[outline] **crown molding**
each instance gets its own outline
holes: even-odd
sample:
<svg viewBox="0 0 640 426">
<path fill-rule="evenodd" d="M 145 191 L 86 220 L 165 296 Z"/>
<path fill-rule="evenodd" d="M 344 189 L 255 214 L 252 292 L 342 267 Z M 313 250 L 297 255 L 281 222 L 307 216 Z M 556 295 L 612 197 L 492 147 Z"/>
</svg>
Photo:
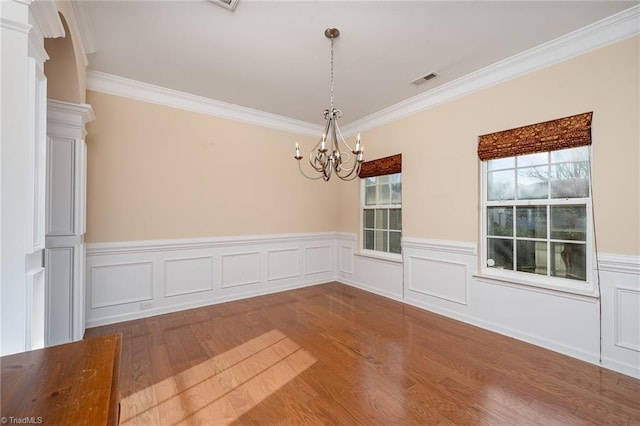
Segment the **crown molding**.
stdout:
<svg viewBox="0 0 640 426">
<path fill-rule="evenodd" d="M 548 42 L 488 66 L 401 102 L 386 108 L 343 126 L 342 131 L 345 136 L 353 135 L 358 131 L 370 130 L 430 108 L 541 69 L 640 34 L 640 4 Z"/>
<path fill-rule="evenodd" d="M 265 127 L 299 134 L 316 136 L 322 133 L 321 126 L 290 118 L 245 107 L 190 94 L 101 72 L 89 71 L 87 75 L 87 89 L 109 94 L 186 110 L 228 119 L 240 121 Z"/>
<path fill-rule="evenodd" d="M 81 1 L 72 1 L 71 6 L 77 26 L 78 32 L 84 48 L 85 54 L 95 53 L 96 51 L 95 43 L 89 19 L 85 9 L 85 3 Z"/>
<path fill-rule="evenodd" d="M 30 12 L 34 21 L 34 26 L 37 26 L 42 34 L 44 38 L 50 38 L 65 37 L 65 31 L 61 20 L 58 14 L 58 9 L 56 3 L 51 0 L 39 0 L 31 3 L 30 8 Z"/>
</svg>

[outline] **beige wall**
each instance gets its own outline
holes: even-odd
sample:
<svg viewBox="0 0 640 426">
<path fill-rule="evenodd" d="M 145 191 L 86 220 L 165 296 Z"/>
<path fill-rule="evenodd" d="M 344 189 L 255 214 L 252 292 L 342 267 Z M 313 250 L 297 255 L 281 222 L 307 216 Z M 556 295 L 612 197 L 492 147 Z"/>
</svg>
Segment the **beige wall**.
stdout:
<svg viewBox="0 0 640 426">
<path fill-rule="evenodd" d="M 300 175 L 293 154 L 296 141 L 308 152 L 313 138 L 91 91 L 87 91 L 87 102 L 92 105 L 96 119 L 88 125 L 88 208 L 86 241 L 91 242 L 121 241 L 333 231 L 337 229 L 337 204 L 332 196 L 337 184 L 306 180 Z"/>
<path fill-rule="evenodd" d="M 627 40 L 422 112 L 362 134 L 368 159 L 399 153 L 403 153 L 403 236 L 411 237 L 478 242 L 479 224 L 479 161 L 476 154 L 478 136 L 484 134 L 589 111 L 594 111 L 592 129 L 593 143 L 594 205 L 598 245 L 601 252 L 636 255 L 640 254 L 640 71 L 639 67 L 640 37 Z M 359 232 L 359 186 L 355 183 L 341 186 L 340 208 L 347 213 L 340 216 L 338 229 L 345 232 Z"/>
</svg>

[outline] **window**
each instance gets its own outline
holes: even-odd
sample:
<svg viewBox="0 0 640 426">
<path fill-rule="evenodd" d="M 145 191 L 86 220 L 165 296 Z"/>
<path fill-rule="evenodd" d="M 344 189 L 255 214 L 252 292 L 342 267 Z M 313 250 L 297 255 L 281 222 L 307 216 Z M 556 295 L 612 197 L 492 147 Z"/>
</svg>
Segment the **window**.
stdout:
<svg viewBox="0 0 640 426">
<path fill-rule="evenodd" d="M 362 233 L 363 249 L 394 254 L 401 254 L 402 223 L 401 206 L 401 173 L 387 175 L 362 178 Z"/>
<path fill-rule="evenodd" d="M 590 261 L 592 238 L 592 222 L 590 190 L 590 146 L 580 147 L 487 160 L 482 162 L 483 184 L 483 260 L 482 271 L 511 278 L 522 279 L 544 286 L 571 288 L 587 292 L 591 290 L 590 279 Z"/>
</svg>

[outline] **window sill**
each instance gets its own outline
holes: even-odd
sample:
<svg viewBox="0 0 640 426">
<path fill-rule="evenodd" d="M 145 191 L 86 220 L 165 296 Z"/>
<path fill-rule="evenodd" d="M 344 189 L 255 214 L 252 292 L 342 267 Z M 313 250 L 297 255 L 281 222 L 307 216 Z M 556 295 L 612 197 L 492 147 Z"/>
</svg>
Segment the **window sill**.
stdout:
<svg viewBox="0 0 640 426">
<path fill-rule="evenodd" d="M 361 250 L 360 252 L 355 254 L 355 256 L 370 258 L 378 260 L 386 261 L 394 263 L 402 263 L 402 254 L 394 254 L 382 252 L 378 252 L 369 250 Z"/>
<path fill-rule="evenodd" d="M 518 288 L 530 291 L 553 295 L 559 297 L 591 302 L 594 303 L 600 298 L 597 287 L 592 290 L 588 289 L 581 289 L 558 286 L 506 276 L 484 272 L 473 274 L 473 277 L 483 282 L 500 285 Z"/>
</svg>

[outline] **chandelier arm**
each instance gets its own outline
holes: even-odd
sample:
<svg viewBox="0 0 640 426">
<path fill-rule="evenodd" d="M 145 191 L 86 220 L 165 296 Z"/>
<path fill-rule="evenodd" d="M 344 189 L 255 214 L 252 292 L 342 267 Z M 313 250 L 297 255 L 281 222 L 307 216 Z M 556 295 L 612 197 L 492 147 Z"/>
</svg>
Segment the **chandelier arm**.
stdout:
<svg viewBox="0 0 640 426">
<path fill-rule="evenodd" d="M 352 170 L 357 164 L 357 160 L 353 161 L 351 155 L 353 154 L 350 152 L 341 152 L 341 157 L 344 158 L 348 159 L 343 163 L 347 166 L 353 162 L 353 167 L 344 167 L 342 168 L 349 171 Z"/>
<path fill-rule="evenodd" d="M 322 176 L 324 180 L 325 181 L 329 181 L 329 180 L 331 177 L 333 169 L 333 166 L 330 161 L 328 164 L 328 166 L 323 169 L 323 173 Z"/>
<path fill-rule="evenodd" d="M 353 152 L 352 148 L 350 146 L 346 141 L 341 132 L 339 126 L 337 126 L 337 121 L 336 124 L 336 130 L 345 146 L 348 148 L 349 152 Z"/>
<path fill-rule="evenodd" d="M 338 126 L 337 119 L 335 116 L 332 131 L 332 136 L 334 144 L 334 151 L 340 152 L 339 140 L 338 139 L 336 129 Z"/>
<path fill-rule="evenodd" d="M 341 175 L 337 173 L 336 174 L 341 180 L 346 181 L 350 181 L 354 180 L 358 177 L 360 169 L 360 164 L 362 163 L 360 163 L 356 166 L 354 166 L 349 173 L 345 175 Z"/>
<path fill-rule="evenodd" d="M 300 173 L 306 178 L 312 180 L 318 180 L 322 178 L 322 175 L 314 176 L 316 177 L 309 176 L 303 171 L 300 160 L 299 162 L 298 160 L 299 169 Z"/>
</svg>

